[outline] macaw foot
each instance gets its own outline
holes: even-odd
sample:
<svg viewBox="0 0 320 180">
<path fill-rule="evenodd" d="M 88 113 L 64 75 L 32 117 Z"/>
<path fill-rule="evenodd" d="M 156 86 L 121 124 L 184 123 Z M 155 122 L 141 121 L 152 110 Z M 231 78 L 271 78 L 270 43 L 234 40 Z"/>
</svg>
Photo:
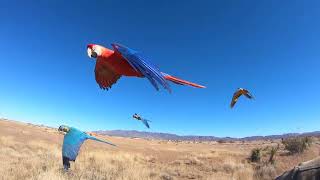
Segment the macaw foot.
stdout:
<svg viewBox="0 0 320 180">
<path fill-rule="evenodd" d="M 70 159 L 66 157 L 63 157 L 63 162 L 64 170 L 67 171 L 69 170 L 70 166 Z"/>
<path fill-rule="evenodd" d="M 64 171 L 67 172 L 69 170 L 70 166 L 64 165 Z"/>
</svg>

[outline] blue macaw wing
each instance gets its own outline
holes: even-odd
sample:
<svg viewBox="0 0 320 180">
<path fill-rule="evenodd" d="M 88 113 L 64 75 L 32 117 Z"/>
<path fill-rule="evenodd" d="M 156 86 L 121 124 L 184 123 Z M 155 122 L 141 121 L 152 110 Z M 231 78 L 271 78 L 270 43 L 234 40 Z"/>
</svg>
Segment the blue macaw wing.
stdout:
<svg viewBox="0 0 320 180">
<path fill-rule="evenodd" d="M 78 155 L 80 148 L 84 141 L 88 138 L 86 134 L 76 129 L 72 128 L 70 128 L 70 130 L 64 137 L 62 152 L 63 156 L 68 157 L 69 159 L 74 161 Z"/>
<path fill-rule="evenodd" d="M 144 119 L 141 119 L 142 123 L 148 128 L 150 128 L 149 123 L 148 125 L 148 120 Z"/>
<path fill-rule="evenodd" d="M 89 139 L 94 140 L 100 142 L 108 144 L 113 146 L 117 146 L 115 144 L 102 140 L 92 136 L 88 135 L 87 134 L 88 138 Z"/>
<path fill-rule="evenodd" d="M 64 139 L 62 151 L 63 156 L 68 157 L 69 159 L 74 161 L 78 155 L 79 151 L 81 146 L 85 140 L 89 139 L 115 146 L 115 145 L 109 142 L 105 141 L 99 139 L 89 135 L 75 128 L 73 128 L 71 127 L 69 131 L 64 137 Z"/>
<path fill-rule="evenodd" d="M 158 91 L 159 89 L 157 82 L 170 92 L 171 92 L 171 89 L 169 85 L 164 76 L 156 66 L 149 62 L 144 58 L 137 52 L 129 48 L 119 44 L 112 44 L 113 47 L 115 51 L 119 52 L 127 61 L 136 71 L 142 73 Z"/>
</svg>

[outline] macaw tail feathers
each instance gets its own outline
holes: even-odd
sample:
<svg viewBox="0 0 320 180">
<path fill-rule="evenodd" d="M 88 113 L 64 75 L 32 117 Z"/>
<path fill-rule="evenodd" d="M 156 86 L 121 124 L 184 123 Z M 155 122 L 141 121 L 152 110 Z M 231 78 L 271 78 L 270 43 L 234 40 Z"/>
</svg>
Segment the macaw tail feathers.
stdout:
<svg viewBox="0 0 320 180">
<path fill-rule="evenodd" d="M 182 85 L 187 85 L 192 86 L 198 88 L 207 88 L 204 86 L 200 85 L 184 80 L 178 78 L 170 75 L 169 74 L 161 73 L 164 75 L 165 79 L 177 84 Z"/>
<path fill-rule="evenodd" d="M 153 122 L 151 120 L 145 119 L 141 119 L 148 122 Z"/>
</svg>

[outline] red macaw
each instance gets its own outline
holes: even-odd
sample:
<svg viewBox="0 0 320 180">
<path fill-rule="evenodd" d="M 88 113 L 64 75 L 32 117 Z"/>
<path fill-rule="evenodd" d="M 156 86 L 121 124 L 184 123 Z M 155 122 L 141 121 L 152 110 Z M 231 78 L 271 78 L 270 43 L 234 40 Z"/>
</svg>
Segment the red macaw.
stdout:
<svg viewBox="0 0 320 180">
<path fill-rule="evenodd" d="M 116 83 L 118 79 L 122 76 L 128 76 L 139 77 L 141 78 L 146 77 L 157 90 L 159 90 L 158 83 L 170 92 L 171 90 L 167 80 L 180 85 L 188 85 L 199 88 L 204 88 L 206 87 L 190 82 L 186 81 L 162 72 L 154 65 L 141 56 L 138 52 L 119 44 L 112 44 L 113 50 L 108 49 L 100 45 L 92 44 L 88 44 L 87 49 L 88 57 L 96 59 L 95 73 L 95 77 L 96 81 L 102 89 L 109 89 L 112 85 Z"/>
</svg>

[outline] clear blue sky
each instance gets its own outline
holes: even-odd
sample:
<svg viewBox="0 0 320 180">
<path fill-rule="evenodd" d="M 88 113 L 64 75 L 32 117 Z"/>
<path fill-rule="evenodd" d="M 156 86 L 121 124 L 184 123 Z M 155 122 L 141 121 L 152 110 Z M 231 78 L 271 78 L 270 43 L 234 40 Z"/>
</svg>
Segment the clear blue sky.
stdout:
<svg viewBox="0 0 320 180">
<path fill-rule="evenodd" d="M 19 2 L 9 1 L 2 2 L 0 8 L 0 59 L 0 115 L 8 118 L 52 126 L 66 124 L 86 130 L 113 129 L 141 130 L 176 133 L 182 135 L 190 134 L 240 137 L 254 135 L 262 135 L 319 130 L 320 120 L 320 50 L 320 1 L 280 1 L 276 0 L 218 1 L 104 1 L 52 1 Z M 118 42 L 141 52 L 166 72 L 191 81 L 206 85 L 208 89 L 198 89 L 172 84 L 173 94 L 163 90 L 157 92 L 146 79 L 122 77 L 110 91 L 101 91 L 93 78 L 95 62 L 86 56 L 86 44 L 97 43 L 109 47 L 112 42 Z M 231 110 L 229 105 L 232 94 L 239 87 L 250 89 L 257 100 L 251 101 L 241 98 L 235 108 Z M 149 130 L 130 118 L 136 112 L 153 121 Z"/>
</svg>

